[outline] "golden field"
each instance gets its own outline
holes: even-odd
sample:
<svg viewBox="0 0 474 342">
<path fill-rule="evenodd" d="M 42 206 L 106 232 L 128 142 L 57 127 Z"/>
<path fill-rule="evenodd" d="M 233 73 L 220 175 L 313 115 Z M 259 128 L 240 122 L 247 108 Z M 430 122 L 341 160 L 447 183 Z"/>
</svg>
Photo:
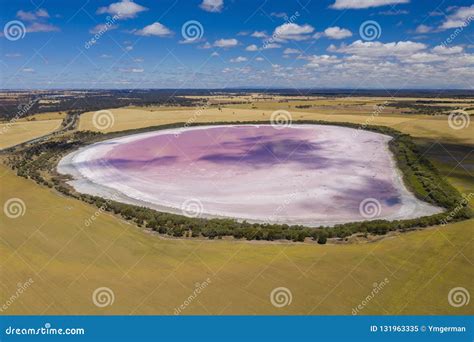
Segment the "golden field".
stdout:
<svg viewBox="0 0 474 342">
<path fill-rule="evenodd" d="M 100 213 L 96 207 L 62 196 L 55 191 L 19 177 L 4 166 L 0 166 L 1 189 L 0 204 L 14 198 L 23 201 L 24 215 L 15 219 L 2 215 L 0 223 L 1 292 L 0 307 L 16 292 L 19 283 L 32 279 L 33 284 L 7 307 L 6 314 L 171 314 L 193 293 L 197 284 L 209 280 L 209 285 L 183 310 L 181 314 L 282 314 L 347 315 L 371 293 L 375 283 L 386 281 L 385 287 L 360 310 L 360 314 L 474 314 L 473 303 L 457 308 L 448 304 L 448 292 L 455 287 L 464 287 L 473 295 L 474 263 L 474 220 L 389 236 L 374 242 L 318 245 L 313 243 L 263 242 L 163 238 L 107 213 Z M 429 157 L 455 187 L 465 194 L 474 192 L 474 181 L 472 177 L 474 136 L 472 126 L 456 131 L 449 127 L 446 116 L 406 115 L 388 111 L 373 116 L 373 105 L 365 103 L 358 114 L 347 114 L 350 108 L 339 111 L 327 110 L 303 111 L 281 108 L 281 103 L 262 104 L 258 109 L 229 107 L 207 109 L 111 108 L 115 123 L 105 131 L 115 131 L 191 120 L 203 122 L 224 121 L 268 120 L 275 109 L 284 109 L 290 112 L 293 120 L 308 119 L 386 125 L 413 135 Z M 271 305 L 270 292 L 277 287 L 287 287 L 292 293 L 292 303 L 282 309 Z M 103 308 L 97 307 L 92 300 L 93 291 L 101 287 L 108 287 L 114 293 L 114 304 Z M 92 121 L 93 113 L 81 115 L 79 130 L 97 130 Z M 98 217 L 90 226 L 85 222 L 93 216 Z"/>
<path fill-rule="evenodd" d="M 183 314 L 348 314 L 371 292 L 374 283 L 388 279 L 388 285 L 362 310 L 360 314 L 472 314 L 472 306 L 455 308 L 448 305 L 447 296 L 450 289 L 457 286 L 470 287 L 472 283 L 474 254 L 472 238 L 474 231 L 474 220 L 399 235 L 372 243 L 341 245 L 325 245 L 309 244 L 164 239 L 146 232 L 108 214 L 100 214 L 95 222 L 88 227 L 84 224 L 98 209 L 76 200 L 62 197 L 50 190 L 18 177 L 1 167 L 1 182 L 5 185 L 0 197 L 2 203 L 14 196 L 23 200 L 26 209 L 24 216 L 17 218 L 3 218 L 0 236 L 0 253 L 2 260 L 2 304 L 16 290 L 17 284 L 32 279 L 33 283 L 8 309 L 8 314 L 170 314 L 191 295 L 196 285 L 209 279 L 210 283 L 193 303 L 184 309 Z M 269 296 L 272 289 L 282 286 L 291 290 L 293 300 L 291 305 L 278 309 L 271 305 Z M 93 304 L 91 297 L 94 289 L 106 286 L 113 291 L 115 298 L 114 304 L 105 308 L 99 308 Z"/>
<path fill-rule="evenodd" d="M 60 127 L 62 120 L 60 119 L 46 119 L 48 120 L 26 121 L 19 121 L 12 123 L 8 123 L 0 124 L 0 149 L 6 148 L 45 135 L 54 131 Z"/>
</svg>

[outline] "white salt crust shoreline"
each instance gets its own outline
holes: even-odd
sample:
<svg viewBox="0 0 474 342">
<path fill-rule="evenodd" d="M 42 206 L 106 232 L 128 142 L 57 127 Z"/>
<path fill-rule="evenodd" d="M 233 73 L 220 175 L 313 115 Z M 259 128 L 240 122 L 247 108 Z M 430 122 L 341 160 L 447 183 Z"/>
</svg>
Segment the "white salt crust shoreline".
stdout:
<svg viewBox="0 0 474 342">
<path fill-rule="evenodd" d="M 114 185 L 114 188 L 100 184 L 88 170 L 81 169 L 80 164 L 107 154 L 114 146 L 153 136 L 160 134 L 179 134 L 185 131 L 206 129 L 220 127 L 239 127 L 244 125 L 226 125 L 216 126 L 210 126 L 168 129 L 136 134 L 112 139 L 96 143 L 79 149 L 65 156 L 58 164 L 57 170 L 60 174 L 71 175 L 74 180 L 68 182 L 77 192 L 93 195 L 123 203 L 147 207 L 158 211 L 179 214 L 183 214 L 180 203 L 173 203 L 153 200 L 143 200 L 148 196 L 122 183 Z M 401 209 L 394 214 L 378 216 L 372 219 L 396 220 L 409 219 L 431 215 L 442 212 L 442 208 L 437 207 L 416 198 L 405 186 L 401 172 L 396 166 L 396 162 L 388 146 L 391 137 L 377 133 L 366 131 L 359 131 L 358 134 L 378 135 L 384 139 L 383 147 L 384 152 L 389 154 L 392 171 L 390 177 L 392 184 L 400 191 Z M 269 221 L 269 215 L 272 223 L 295 225 L 304 225 L 309 227 L 332 226 L 338 224 L 368 220 L 360 215 L 345 219 L 341 219 L 288 217 L 274 217 L 268 214 L 256 215 L 250 215 L 243 213 L 237 216 L 225 212 L 209 210 L 206 206 L 199 217 L 208 218 L 230 218 L 253 223 L 264 223 Z M 336 127 L 346 134 L 353 134 L 355 129 L 336 125 L 328 127 Z M 327 125 L 292 125 L 291 129 L 323 127 Z M 259 127 L 269 125 L 245 125 Z M 236 201 L 242 201 L 242 197 Z M 104 168 L 109 167 L 104 164 Z"/>
</svg>

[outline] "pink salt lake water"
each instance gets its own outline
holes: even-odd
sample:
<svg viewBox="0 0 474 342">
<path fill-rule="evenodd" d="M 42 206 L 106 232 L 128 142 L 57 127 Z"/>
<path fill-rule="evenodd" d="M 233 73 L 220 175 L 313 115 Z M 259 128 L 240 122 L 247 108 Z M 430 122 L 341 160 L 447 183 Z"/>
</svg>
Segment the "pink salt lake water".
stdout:
<svg viewBox="0 0 474 342">
<path fill-rule="evenodd" d="M 230 217 L 253 222 L 274 222 L 315 226 L 370 219 L 390 219 L 412 218 L 436 213 L 441 210 L 417 199 L 405 187 L 388 148 L 389 136 L 376 133 L 337 126 L 315 125 L 298 125 L 277 129 L 269 125 L 243 125 L 239 126 L 211 126 L 164 130 L 112 139 L 83 148 L 65 157 L 58 166 L 58 172 L 74 175 L 75 180 L 70 182 L 78 191 L 174 213 L 182 213 L 207 217 Z"/>
</svg>

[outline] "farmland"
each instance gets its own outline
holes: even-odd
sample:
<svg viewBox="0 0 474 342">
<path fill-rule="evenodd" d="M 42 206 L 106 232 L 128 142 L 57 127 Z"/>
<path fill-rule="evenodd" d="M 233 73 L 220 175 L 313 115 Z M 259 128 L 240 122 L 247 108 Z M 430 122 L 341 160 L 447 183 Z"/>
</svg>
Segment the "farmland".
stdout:
<svg viewBox="0 0 474 342">
<path fill-rule="evenodd" d="M 472 305 L 456 308 L 447 303 L 448 292 L 455 287 L 470 288 L 473 276 L 474 249 L 473 243 L 474 219 L 405 233 L 395 233 L 367 242 L 353 238 L 350 243 L 340 244 L 336 242 L 320 245 L 314 243 L 268 242 L 248 242 L 234 239 L 208 240 L 197 238 L 176 239 L 162 236 L 131 224 L 112 214 L 98 211 L 95 207 L 19 177 L 6 166 L 0 166 L 2 187 L 0 202 L 19 197 L 24 203 L 24 215 L 17 218 L 2 217 L 0 235 L 0 256 L 2 261 L 1 303 L 5 303 L 16 290 L 19 283 L 32 279 L 32 285 L 6 309 L 9 314 L 172 314 L 193 292 L 197 284 L 209 280 L 209 284 L 195 300 L 185 308 L 182 314 L 349 314 L 371 293 L 375 283 L 387 282 L 384 287 L 358 314 L 473 314 Z M 474 136 L 472 126 L 457 130 L 450 128 L 445 115 L 404 114 L 392 107 L 373 116 L 373 103 L 363 99 L 364 107 L 357 111 L 361 102 L 340 110 L 315 108 L 295 109 L 299 102 L 284 105 L 295 120 L 307 119 L 389 126 L 412 136 L 427 156 L 458 191 L 465 194 L 474 193 L 474 182 L 472 177 Z M 274 110 L 282 107 L 275 100 L 252 104 L 227 104 L 219 108 L 148 108 L 128 107 L 110 110 L 115 122 L 104 131 L 115 131 L 192 120 L 196 122 L 268 120 Z M 100 309 L 90 301 L 93 291 L 100 287 L 109 287 L 116 297 L 113 305 Z M 270 292 L 277 287 L 287 287 L 292 293 L 292 304 L 283 308 L 274 308 L 269 299 Z M 100 131 L 93 123 L 94 111 L 81 115 L 79 129 Z M 20 134 L 12 130 L 12 142 L 21 141 Z M 36 130 L 34 136 L 48 133 Z"/>
</svg>

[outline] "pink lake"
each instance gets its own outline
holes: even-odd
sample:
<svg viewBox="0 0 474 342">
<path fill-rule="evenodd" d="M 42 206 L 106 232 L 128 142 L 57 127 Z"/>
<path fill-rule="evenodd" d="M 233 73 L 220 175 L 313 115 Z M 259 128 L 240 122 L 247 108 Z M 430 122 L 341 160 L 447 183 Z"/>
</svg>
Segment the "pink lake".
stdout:
<svg viewBox="0 0 474 342">
<path fill-rule="evenodd" d="M 440 209 L 415 198 L 404 185 L 388 147 L 389 136 L 376 133 L 337 126 L 317 125 L 298 125 L 277 129 L 269 125 L 239 125 L 235 126 L 210 126 L 163 130 L 116 138 L 88 146 L 66 156 L 57 167 L 59 172 L 72 175 L 75 180 L 70 183 L 77 191 L 173 213 L 204 217 L 229 217 L 252 222 L 269 222 L 316 226 L 371 219 L 406 219 L 438 213 Z"/>
</svg>

